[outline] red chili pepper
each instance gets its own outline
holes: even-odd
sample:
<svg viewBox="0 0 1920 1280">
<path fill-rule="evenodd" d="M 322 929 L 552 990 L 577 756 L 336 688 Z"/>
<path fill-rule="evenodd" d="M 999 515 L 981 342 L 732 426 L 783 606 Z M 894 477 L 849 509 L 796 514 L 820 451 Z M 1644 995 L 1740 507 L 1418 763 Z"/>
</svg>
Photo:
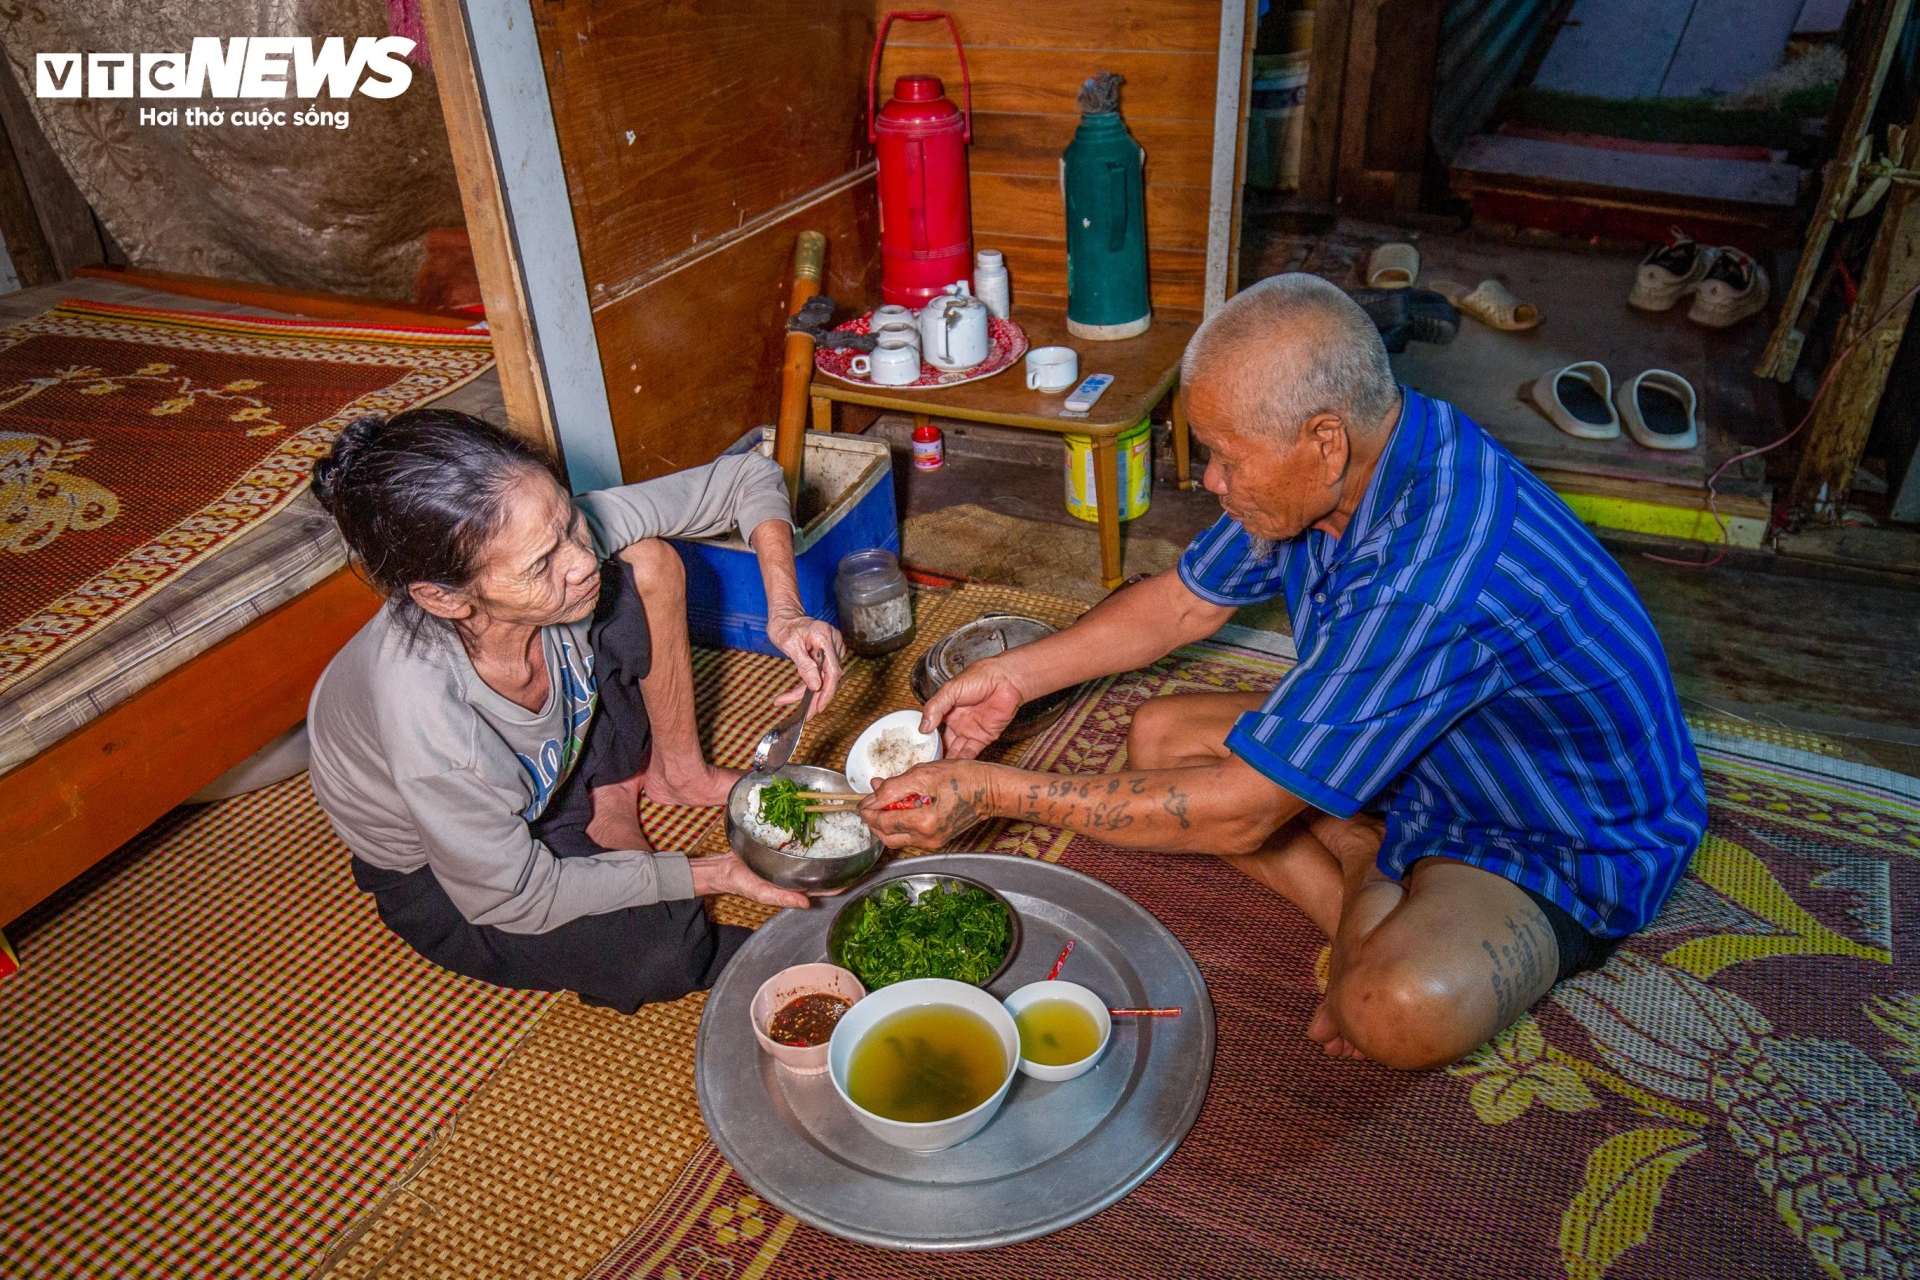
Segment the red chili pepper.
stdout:
<svg viewBox="0 0 1920 1280">
<path fill-rule="evenodd" d="M 922 794 L 916 794 L 891 803 L 882 807 L 882 811 L 891 811 L 913 809 L 926 806 L 934 802 L 933 797 Z"/>
</svg>

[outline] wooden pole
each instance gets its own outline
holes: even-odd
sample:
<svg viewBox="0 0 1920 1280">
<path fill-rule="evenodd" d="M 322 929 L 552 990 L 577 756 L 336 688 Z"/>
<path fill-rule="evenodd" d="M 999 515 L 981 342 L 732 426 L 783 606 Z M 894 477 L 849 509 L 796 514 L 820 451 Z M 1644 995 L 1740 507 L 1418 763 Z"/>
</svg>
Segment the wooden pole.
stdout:
<svg viewBox="0 0 1920 1280">
<path fill-rule="evenodd" d="M 531 315 L 493 149 L 493 132 L 476 72 L 462 0 L 422 0 L 421 6 L 484 305 L 510 429 L 554 456 L 559 456 L 558 435 L 531 322 Z"/>
<path fill-rule="evenodd" d="M 1784 297 L 1775 328 L 1755 369 L 1755 375 L 1783 382 L 1791 380 L 1817 298 L 1810 303 L 1809 292 L 1816 276 L 1824 268 L 1829 237 L 1854 199 L 1857 182 L 1855 162 L 1860 140 L 1869 128 L 1890 65 L 1906 25 L 1912 0 L 1873 0 L 1873 8 L 1865 13 L 1856 12 L 1856 19 L 1864 17 L 1870 25 L 1866 36 L 1849 53 L 1846 89 L 1850 96 L 1846 117 L 1836 137 L 1836 156 L 1825 165 L 1821 192 L 1793 279 Z"/>
<path fill-rule="evenodd" d="M 809 390 L 814 369 L 814 340 L 809 334 L 790 332 L 786 336 L 780 412 L 776 428 L 774 457 L 785 473 L 790 500 L 797 501 L 803 469 L 806 425 L 809 408 Z M 789 314 L 795 314 L 822 289 L 826 236 L 818 231 L 802 231 L 798 237 L 793 259 Z"/>
<path fill-rule="evenodd" d="M 1920 282 L 1920 189 L 1897 183 L 1888 192 L 1879 229 L 1865 268 L 1855 304 L 1838 336 L 1839 347 L 1854 344 L 1832 376 L 1808 432 L 1790 495 L 1790 510 L 1800 516 L 1831 523 L 1841 517 L 1885 388 L 1887 378 L 1906 331 L 1913 300 L 1902 301 L 1889 319 L 1869 334 L 1866 329 Z"/>
</svg>

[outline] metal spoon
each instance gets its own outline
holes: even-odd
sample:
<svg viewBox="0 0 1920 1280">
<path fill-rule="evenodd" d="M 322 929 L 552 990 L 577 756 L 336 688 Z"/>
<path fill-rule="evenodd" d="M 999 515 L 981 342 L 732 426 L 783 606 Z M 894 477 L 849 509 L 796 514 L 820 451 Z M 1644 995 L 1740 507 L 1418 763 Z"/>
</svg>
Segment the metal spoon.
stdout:
<svg viewBox="0 0 1920 1280">
<path fill-rule="evenodd" d="M 752 769 L 757 773 L 771 773 L 786 765 L 790 760 L 801 734 L 810 709 L 814 691 L 807 689 L 790 716 L 764 735 L 755 749 Z"/>
</svg>

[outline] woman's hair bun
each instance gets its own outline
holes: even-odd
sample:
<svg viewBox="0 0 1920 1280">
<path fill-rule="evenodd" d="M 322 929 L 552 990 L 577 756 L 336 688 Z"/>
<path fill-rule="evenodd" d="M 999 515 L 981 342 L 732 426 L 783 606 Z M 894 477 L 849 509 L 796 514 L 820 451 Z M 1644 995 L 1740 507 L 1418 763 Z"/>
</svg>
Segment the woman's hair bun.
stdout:
<svg viewBox="0 0 1920 1280">
<path fill-rule="evenodd" d="M 310 485 L 315 497 L 330 514 L 336 514 L 335 503 L 344 474 L 352 470 L 355 462 L 385 430 L 389 420 L 376 416 L 367 416 L 355 420 L 343 428 L 336 436 L 331 453 L 315 462 Z"/>
</svg>

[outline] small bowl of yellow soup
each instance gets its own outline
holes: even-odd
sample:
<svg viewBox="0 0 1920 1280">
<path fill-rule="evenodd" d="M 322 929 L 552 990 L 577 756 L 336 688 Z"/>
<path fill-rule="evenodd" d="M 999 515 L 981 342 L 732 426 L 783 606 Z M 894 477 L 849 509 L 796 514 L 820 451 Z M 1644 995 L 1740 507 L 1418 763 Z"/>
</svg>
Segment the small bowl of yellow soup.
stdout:
<svg viewBox="0 0 1920 1280">
<path fill-rule="evenodd" d="M 828 1046 L 828 1072 L 836 1090 L 862 1126 L 888 1144 L 911 1151 L 934 1152 L 953 1146 L 981 1131 L 995 1115 L 1010 1088 L 1019 1062 L 1019 1038 L 1012 1015 L 994 998 L 973 985 L 939 977 L 901 981 L 867 995 L 839 1018 Z"/>
<path fill-rule="evenodd" d="M 1015 1023 L 1020 1047 L 1019 1071 L 1043 1082 L 1072 1080 L 1092 1069 L 1106 1048 L 1111 1035 L 1111 1018 L 1105 1001 L 1083 985 L 1062 981 L 1041 981 L 1023 986 L 1010 995 L 1003 1004 Z"/>
</svg>

